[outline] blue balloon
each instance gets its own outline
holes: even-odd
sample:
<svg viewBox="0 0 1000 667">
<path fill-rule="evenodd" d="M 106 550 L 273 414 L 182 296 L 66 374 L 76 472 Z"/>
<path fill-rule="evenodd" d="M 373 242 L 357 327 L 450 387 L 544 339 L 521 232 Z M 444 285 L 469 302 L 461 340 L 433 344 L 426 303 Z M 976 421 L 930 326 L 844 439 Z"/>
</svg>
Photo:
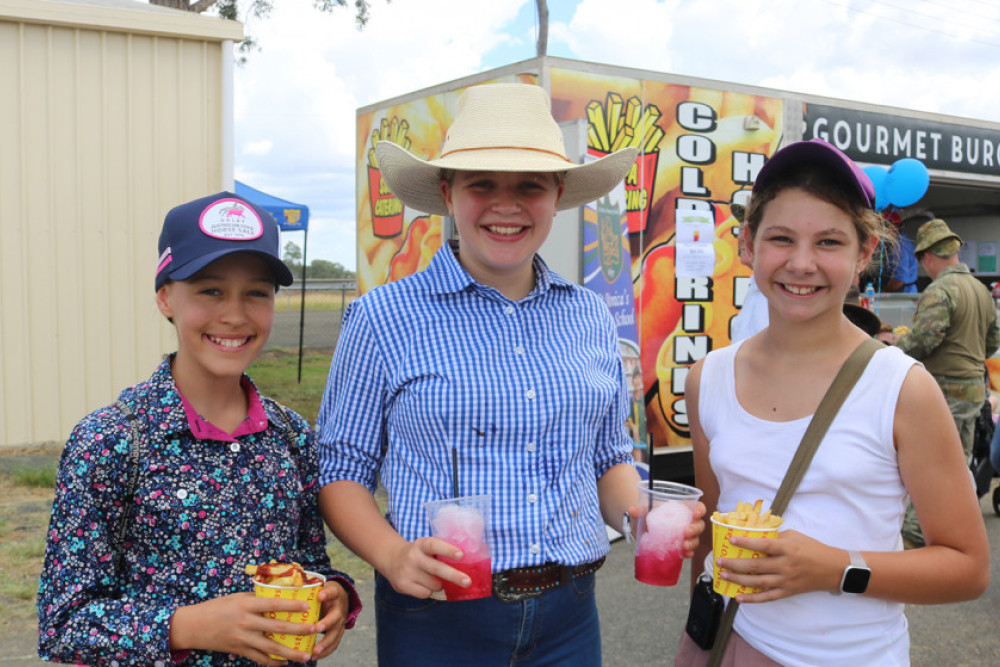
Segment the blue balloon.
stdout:
<svg viewBox="0 0 1000 667">
<path fill-rule="evenodd" d="M 867 175 L 873 184 L 875 195 L 874 208 L 878 211 L 884 210 L 888 203 L 885 193 L 885 183 L 886 177 L 889 171 L 887 167 L 879 165 L 867 165 L 861 170 Z"/>
<path fill-rule="evenodd" d="M 912 158 L 904 158 L 895 162 L 889 169 L 885 179 L 884 187 L 888 203 L 898 207 L 904 207 L 914 204 L 923 197 L 929 187 L 929 174 L 925 165 L 919 160 Z"/>
</svg>

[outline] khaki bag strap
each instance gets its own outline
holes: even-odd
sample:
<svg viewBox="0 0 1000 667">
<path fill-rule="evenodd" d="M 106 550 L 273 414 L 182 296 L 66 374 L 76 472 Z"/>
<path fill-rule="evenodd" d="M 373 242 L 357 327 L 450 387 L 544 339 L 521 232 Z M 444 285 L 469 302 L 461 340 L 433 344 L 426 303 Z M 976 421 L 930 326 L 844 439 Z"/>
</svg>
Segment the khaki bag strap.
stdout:
<svg viewBox="0 0 1000 667">
<path fill-rule="evenodd" d="M 875 352 L 885 347 L 880 341 L 870 338 L 858 346 L 845 362 L 821 401 L 806 430 L 771 506 L 772 513 L 779 516 L 783 514 L 792 495 L 801 481 L 819 445 L 843 403 L 864 371 Z M 718 629 L 709 662 L 707 667 L 718 667 L 721 663 L 739 604 L 735 599 L 729 599 Z"/>
</svg>

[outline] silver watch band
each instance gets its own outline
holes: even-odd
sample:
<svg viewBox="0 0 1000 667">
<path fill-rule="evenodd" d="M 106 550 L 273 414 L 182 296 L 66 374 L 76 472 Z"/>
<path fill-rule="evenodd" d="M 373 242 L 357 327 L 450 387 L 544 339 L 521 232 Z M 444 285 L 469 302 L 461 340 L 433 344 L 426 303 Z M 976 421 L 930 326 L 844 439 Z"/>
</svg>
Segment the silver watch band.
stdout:
<svg viewBox="0 0 1000 667">
<path fill-rule="evenodd" d="M 855 567 L 859 567 L 863 568 L 868 569 L 867 563 L 859 551 L 852 550 L 848 550 L 849 557 L 851 566 Z"/>
</svg>

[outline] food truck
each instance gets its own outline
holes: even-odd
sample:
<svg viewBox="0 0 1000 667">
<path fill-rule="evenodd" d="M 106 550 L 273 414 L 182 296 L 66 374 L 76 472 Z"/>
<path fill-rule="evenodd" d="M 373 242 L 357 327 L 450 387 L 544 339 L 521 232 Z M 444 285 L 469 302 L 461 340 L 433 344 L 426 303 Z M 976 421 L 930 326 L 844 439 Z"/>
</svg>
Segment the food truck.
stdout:
<svg viewBox="0 0 1000 667">
<path fill-rule="evenodd" d="M 640 154 L 619 189 L 600 201 L 559 213 L 541 254 L 553 270 L 601 294 L 618 323 L 624 367 L 632 390 L 633 409 L 628 425 L 636 441 L 635 458 L 649 463 L 656 477 L 683 480 L 693 476 L 684 383 L 689 366 L 713 349 L 730 344 L 730 322 L 742 305 L 751 270 L 741 263 L 737 247 L 738 221 L 732 216 L 732 204 L 745 204 L 758 171 L 770 155 L 785 143 L 816 137 L 830 141 L 860 164 L 890 166 L 902 159 L 919 161 L 930 179 L 918 201 L 891 211 L 900 230 L 912 239 L 927 213 L 944 218 L 963 239 L 963 259 L 987 285 L 1000 279 L 997 248 L 1000 241 L 1000 124 L 656 72 L 544 56 L 503 67 L 360 108 L 357 112 L 357 273 L 360 293 L 423 269 L 441 245 L 456 234 L 451 220 L 406 208 L 382 182 L 373 147 L 379 141 L 394 141 L 424 159 L 437 159 L 459 95 L 469 86 L 492 82 L 528 82 L 546 87 L 571 160 L 584 161 L 633 144 Z M 895 325 L 911 322 L 917 294 L 879 294 L 874 305 L 885 322 Z"/>
</svg>

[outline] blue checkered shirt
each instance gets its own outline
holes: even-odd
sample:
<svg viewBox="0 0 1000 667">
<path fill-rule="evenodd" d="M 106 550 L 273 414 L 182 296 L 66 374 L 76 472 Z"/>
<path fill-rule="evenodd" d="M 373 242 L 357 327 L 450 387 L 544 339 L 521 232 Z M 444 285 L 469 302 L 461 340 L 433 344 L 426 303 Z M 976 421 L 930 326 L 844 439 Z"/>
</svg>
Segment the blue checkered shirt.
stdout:
<svg viewBox="0 0 1000 667">
<path fill-rule="evenodd" d="M 495 289 L 475 282 L 458 262 L 452 245 L 439 250 L 425 271 L 372 290 L 347 308 L 318 419 L 321 484 L 350 479 L 374 491 L 380 478 L 388 493 L 388 521 L 408 541 L 431 534 L 423 503 L 453 495 L 452 450 L 456 451 L 461 495 L 492 494 L 490 535 L 493 571 L 552 562 L 573 565 L 594 561 L 610 550 L 599 506 L 596 481 L 613 465 L 632 462 L 632 444 L 625 428 L 628 398 L 614 321 L 601 297 L 552 273 L 537 255 L 534 260 L 536 287 L 526 298 L 514 303 Z"/>
</svg>

